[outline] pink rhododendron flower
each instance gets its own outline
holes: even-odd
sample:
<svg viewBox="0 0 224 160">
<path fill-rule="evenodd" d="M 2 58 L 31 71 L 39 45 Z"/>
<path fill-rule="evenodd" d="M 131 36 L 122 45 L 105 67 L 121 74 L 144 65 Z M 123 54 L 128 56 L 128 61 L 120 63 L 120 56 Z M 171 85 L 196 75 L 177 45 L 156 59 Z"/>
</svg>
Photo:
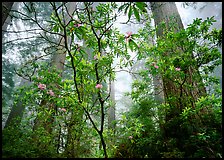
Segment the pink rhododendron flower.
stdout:
<svg viewBox="0 0 224 160">
<path fill-rule="evenodd" d="M 61 108 L 61 112 L 62 111 L 66 112 L 67 110 L 65 108 Z"/>
<path fill-rule="evenodd" d="M 128 38 L 132 35 L 132 32 L 126 32 L 127 36 L 125 37 Z"/>
<path fill-rule="evenodd" d="M 58 108 L 59 111 L 67 112 L 65 111 L 68 111 L 64 108 Z"/>
<path fill-rule="evenodd" d="M 74 24 L 74 27 L 78 27 L 82 26 L 82 24 Z"/>
<path fill-rule="evenodd" d="M 132 139 L 133 139 L 133 136 L 130 136 L 127 138 Z"/>
<path fill-rule="evenodd" d="M 46 85 L 44 84 L 40 84 L 42 83 L 38 84 L 38 88 L 41 90 L 42 90 L 46 89 Z"/>
<path fill-rule="evenodd" d="M 98 84 L 95 86 L 97 89 L 101 89 L 103 87 L 102 84 Z"/>
<path fill-rule="evenodd" d="M 175 68 L 176 71 L 180 71 L 182 69 L 178 68 Z"/>
<path fill-rule="evenodd" d="M 128 43 L 131 37 L 132 33 L 133 32 L 126 32 L 127 36 L 125 36 L 125 40 L 127 44 Z"/>
<path fill-rule="evenodd" d="M 94 57 L 94 60 L 97 60 L 98 58 L 98 56 L 96 54 Z"/>
<path fill-rule="evenodd" d="M 54 92 L 51 90 L 48 91 L 50 92 L 46 92 L 52 96 L 54 96 Z"/>
<path fill-rule="evenodd" d="M 156 65 L 154 67 L 157 69 L 160 67 Z"/>
</svg>

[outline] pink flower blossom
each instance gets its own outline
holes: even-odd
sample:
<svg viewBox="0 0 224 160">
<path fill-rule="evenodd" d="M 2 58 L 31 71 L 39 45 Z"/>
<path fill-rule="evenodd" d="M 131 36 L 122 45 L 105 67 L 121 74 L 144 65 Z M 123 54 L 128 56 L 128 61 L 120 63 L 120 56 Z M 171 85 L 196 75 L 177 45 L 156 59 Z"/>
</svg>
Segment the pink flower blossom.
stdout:
<svg viewBox="0 0 224 160">
<path fill-rule="evenodd" d="M 61 112 L 62 111 L 66 112 L 67 110 L 65 108 L 61 108 Z"/>
<path fill-rule="evenodd" d="M 101 89 L 103 87 L 102 84 L 98 84 L 95 86 L 97 89 Z"/>
<path fill-rule="evenodd" d="M 127 138 L 132 139 L 133 139 L 133 136 L 130 136 Z"/>
<path fill-rule="evenodd" d="M 74 27 L 78 27 L 78 28 L 83 25 L 81 24 L 74 24 Z"/>
<path fill-rule="evenodd" d="M 129 38 L 132 34 L 131 30 L 130 32 L 126 32 L 127 35 L 126 38 Z"/>
<path fill-rule="evenodd" d="M 98 58 L 98 56 L 96 54 L 94 57 L 94 60 L 97 60 Z"/>
<path fill-rule="evenodd" d="M 128 43 L 131 38 L 132 32 L 126 32 L 127 36 L 126 34 L 125 39 L 126 43 Z"/>
<path fill-rule="evenodd" d="M 175 68 L 176 71 L 180 71 L 181 69 L 177 67 L 178 68 Z"/>
<path fill-rule="evenodd" d="M 58 108 L 59 111 L 67 112 L 65 111 L 68 111 L 64 108 Z"/>
<path fill-rule="evenodd" d="M 54 92 L 51 90 L 48 91 L 50 92 L 46 92 L 52 96 L 54 96 Z"/>
<path fill-rule="evenodd" d="M 160 67 L 156 65 L 154 67 L 157 69 Z"/>
<path fill-rule="evenodd" d="M 38 84 L 38 88 L 41 90 L 42 90 L 46 89 L 46 85 L 44 84 L 40 84 L 42 83 Z"/>
</svg>

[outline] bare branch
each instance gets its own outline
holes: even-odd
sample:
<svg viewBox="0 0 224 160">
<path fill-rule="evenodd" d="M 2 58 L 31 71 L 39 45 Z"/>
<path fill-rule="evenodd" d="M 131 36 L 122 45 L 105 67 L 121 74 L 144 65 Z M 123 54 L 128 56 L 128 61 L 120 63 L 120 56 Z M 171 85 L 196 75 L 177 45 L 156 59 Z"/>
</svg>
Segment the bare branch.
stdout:
<svg viewBox="0 0 224 160">
<path fill-rule="evenodd" d="M 37 39 L 42 37 L 27 37 L 25 38 L 20 38 L 9 41 L 3 43 L 3 45 L 14 42 L 15 41 L 19 41 L 27 39 L 31 39 L 36 38 Z"/>
</svg>

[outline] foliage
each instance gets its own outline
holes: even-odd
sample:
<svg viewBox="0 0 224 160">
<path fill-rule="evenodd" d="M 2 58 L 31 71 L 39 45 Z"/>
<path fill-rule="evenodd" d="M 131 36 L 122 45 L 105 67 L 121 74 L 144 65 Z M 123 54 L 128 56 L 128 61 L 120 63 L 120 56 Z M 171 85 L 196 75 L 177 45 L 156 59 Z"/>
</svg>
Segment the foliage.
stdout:
<svg viewBox="0 0 224 160">
<path fill-rule="evenodd" d="M 197 19 L 187 28 L 177 33 L 173 32 L 172 30 L 167 32 L 163 38 L 158 39 L 156 45 L 149 48 L 147 43 L 143 41 L 142 46 L 146 51 L 138 54 L 148 55 L 146 62 L 147 70 L 140 72 L 142 79 L 140 80 L 136 80 L 133 84 L 133 89 L 131 95 L 132 99 L 135 100 L 136 105 L 133 106 L 129 113 L 131 118 L 135 117 L 144 127 L 147 126 L 135 140 L 136 143 L 134 151 L 130 149 L 134 146 L 125 149 L 126 153 L 120 148 L 116 151 L 124 153 L 123 157 L 141 155 L 141 156 L 167 158 L 197 158 L 201 157 L 212 158 L 222 158 L 221 151 L 221 100 L 220 87 L 217 80 L 208 75 L 217 65 L 221 64 L 221 55 L 217 48 L 220 44 L 221 37 L 221 30 L 208 30 L 214 21 L 213 17 L 202 22 L 201 19 Z M 212 83 L 215 88 L 213 94 L 209 94 L 201 97 L 197 100 L 195 108 L 190 105 L 185 106 L 181 112 L 173 108 L 173 106 L 169 104 L 161 104 L 159 105 L 149 99 L 152 99 L 152 82 L 149 74 L 155 75 L 160 74 L 170 78 L 177 84 L 181 84 L 186 76 L 184 70 L 190 65 L 200 68 L 202 77 L 206 77 L 211 80 L 206 81 L 205 86 Z M 171 114 L 174 116 L 169 121 L 165 121 L 164 115 Z M 170 56 L 164 57 L 160 56 L 165 52 L 172 52 Z M 148 38 L 145 34 L 146 29 L 143 29 L 140 33 L 144 38 Z M 185 54 L 180 54 L 179 48 L 185 48 Z M 194 54 L 195 58 L 190 58 L 192 51 Z M 153 146 L 153 150 L 148 149 L 150 146 Z M 131 129 L 134 125 L 130 123 L 130 127 Z M 161 114 L 156 113 L 155 115 L 157 109 Z M 210 68 L 209 72 L 204 71 Z M 147 133 L 155 133 L 153 134 L 147 135 Z M 121 140 L 119 144 L 124 144 Z M 190 84 L 187 88 L 191 88 Z M 152 119 L 156 115 L 156 119 Z"/>
<path fill-rule="evenodd" d="M 129 22 L 132 15 L 134 14 L 134 15 L 138 22 L 140 22 L 140 15 L 148 11 L 146 9 L 147 6 L 145 2 L 133 2 L 135 3 L 130 2 L 129 3 L 125 3 L 119 7 L 118 12 L 123 11 L 124 11 L 125 16 L 128 12 L 128 21 L 126 22 Z"/>
<path fill-rule="evenodd" d="M 23 87 L 21 91 L 25 92 L 23 99 L 16 99 L 15 106 L 19 100 L 26 106 L 25 122 L 32 121 L 31 127 L 34 131 L 34 138 L 30 135 L 27 137 L 32 137 L 32 144 L 38 148 L 35 156 L 40 157 L 44 157 L 53 155 L 60 156 L 54 152 L 62 152 L 65 157 L 88 157 L 84 151 L 90 152 L 91 148 L 82 150 L 84 144 L 80 143 L 80 140 L 84 139 L 83 132 L 89 132 L 90 129 L 89 122 L 100 137 L 104 150 L 104 156 L 107 156 L 106 153 L 103 135 L 104 119 L 104 113 L 108 107 L 104 102 L 108 100 L 109 94 L 105 85 L 101 85 L 101 88 L 96 88 L 97 85 L 104 84 L 109 80 L 114 79 L 114 68 L 112 68 L 113 58 L 117 55 L 123 58 L 119 65 L 123 67 L 123 63 L 129 56 L 126 49 L 125 37 L 116 30 L 111 28 L 115 19 L 110 13 L 117 6 L 112 3 L 99 4 L 94 11 L 91 7 L 91 3 L 84 3 L 86 10 L 79 10 L 78 15 L 81 25 L 76 26 L 77 20 L 72 20 L 65 26 L 61 21 L 61 16 L 55 11 L 51 16 L 53 24 L 53 32 L 57 32 L 66 31 L 65 36 L 73 37 L 72 41 L 76 38 L 85 40 L 86 48 L 78 45 L 75 45 L 70 48 L 64 45 L 68 53 L 67 60 L 67 65 L 70 65 L 73 70 L 73 76 L 69 77 L 72 79 L 62 79 L 59 72 L 53 68 L 48 68 L 50 64 L 35 61 L 36 59 L 28 61 L 23 68 L 18 71 L 18 74 L 22 76 L 28 76 L 29 80 L 32 81 L 32 85 L 27 87 Z M 94 133 L 91 133 L 88 139 L 92 141 L 99 140 Z M 40 153 L 46 147 L 46 143 L 51 148 L 48 153 Z M 9 154 L 16 156 L 22 152 L 18 151 L 15 154 L 5 151 L 6 155 Z M 100 121 L 91 118 L 92 114 L 96 117 L 101 117 Z M 86 52 L 87 47 L 93 50 L 90 54 Z M 105 51 L 107 47 L 111 47 L 109 52 Z M 19 98 L 20 91 L 14 96 Z M 97 17 L 92 23 L 92 17 Z M 8 150 L 6 144 L 3 150 Z M 52 7 L 55 8 L 55 4 L 51 3 Z M 90 122 L 84 119 L 85 115 Z M 59 138 L 63 135 L 68 138 Z M 9 135 L 8 139 L 14 138 Z M 104 12 L 105 17 L 101 17 Z M 91 138 L 92 134 L 96 136 Z M 86 130 L 84 126 L 88 126 Z M 58 26 L 61 30 L 57 29 Z M 32 148 L 30 150 L 36 150 Z"/>
<path fill-rule="evenodd" d="M 203 85 L 207 86 L 218 83 L 216 79 L 208 75 L 217 66 L 221 64 L 221 55 L 218 49 L 221 43 L 222 37 L 221 30 L 209 30 L 215 18 L 209 18 L 204 21 L 197 19 L 191 25 L 177 33 L 172 30 L 167 30 L 163 37 L 157 39 L 155 47 L 148 43 L 148 37 L 154 37 L 155 30 L 151 28 L 149 22 L 137 35 L 130 32 L 125 35 L 120 33 L 117 29 L 112 27 L 117 18 L 117 14 L 112 14 L 114 10 L 123 11 L 128 14 L 129 21 L 133 14 L 139 22 L 140 15 L 144 15 L 146 6 L 144 2 L 125 3 L 119 7 L 115 2 L 101 3 L 94 7 L 92 2 L 85 2 L 78 6 L 75 12 L 77 17 L 72 17 L 66 25 L 63 20 L 63 13 L 66 9 L 66 3 L 49 3 L 53 10 L 48 19 L 47 32 L 63 38 L 65 42 L 62 46 L 68 54 L 66 58 L 66 66 L 70 69 L 64 78 L 60 71 L 53 67 L 47 62 L 36 61 L 36 58 L 30 60 L 18 70 L 19 74 L 29 78 L 33 84 L 16 89 L 14 106 L 21 102 L 25 107 L 25 113 L 20 125 L 7 128 L 3 130 L 3 158 L 10 158 L 20 157 L 25 158 L 60 158 L 65 157 L 69 158 L 80 157 L 84 158 L 91 157 L 142 158 L 221 158 L 221 113 L 221 91 L 217 85 L 213 92 L 199 97 L 194 105 L 186 103 L 178 109 L 175 104 L 180 103 L 185 99 L 191 101 L 190 95 L 184 95 L 181 100 L 170 94 L 168 102 L 158 103 L 155 99 L 152 77 L 160 75 L 169 79 L 180 89 L 184 87 L 190 90 L 195 86 L 184 81 L 189 75 L 185 71 L 190 67 L 200 69 L 201 77 L 204 81 Z M 110 105 L 110 82 L 115 80 L 115 68 L 120 68 L 131 66 L 135 63 L 129 54 L 128 49 L 137 52 L 137 61 L 145 60 L 145 70 L 138 72 L 140 79 L 133 81 L 132 91 L 129 95 L 134 102 L 129 111 L 123 114 L 120 119 L 116 121 L 116 130 L 105 129 L 105 116 Z M 30 17 L 35 16 L 36 11 L 33 3 L 27 3 L 27 8 Z M 200 74 L 192 72 L 192 82 Z M 57 53 L 57 47 L 54 43 L 50 50 Z M 120 62 L 114 67 L 114 58 L 119 58 Z M 77 44 L 76 40 L 84 41 L 83 45 Z M 71 38 L 71 45 L 69 45 L 67 37 Z M 23 98 L 19 100 L 19 96 L 24 93 Z M 25 59 L 29 54 L 25 52 Z"/>
</svg>

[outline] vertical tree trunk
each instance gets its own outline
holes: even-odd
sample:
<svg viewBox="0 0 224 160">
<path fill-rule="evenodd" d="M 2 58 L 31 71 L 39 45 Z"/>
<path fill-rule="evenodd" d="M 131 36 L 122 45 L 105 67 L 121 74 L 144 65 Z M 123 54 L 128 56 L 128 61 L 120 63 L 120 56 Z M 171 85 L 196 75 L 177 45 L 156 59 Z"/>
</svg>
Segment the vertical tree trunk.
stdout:
<svg viewBox="0 0 224 160">
<path fill-rule="evenodd" d="M 161 75 L 157 75 L 153 76 L 154 93 L 154 98 L 156 102 L 160 104 L 164 102 L 164 97 L 163 84 Z"/>
<path fill-rule="evenodd" d="M 12 108 L 6 122 L 4 126 L 4 128 L 6 128 L 12 125 L 19 125 L 23 116 L 23 112 L 25 108 L 25 107 L 21 101 L 19 101 L 18 104 L 14 105 L 12 105 Z M 8 25 L 11 19 L 10 15 L 9 17 L 8 15 L 11 9 L 13 9 L 17 10 L 17 8 L 19 4 L 19 2 L 2 2 L 2 30 L 6 31 Z M 30 85 L 30 82 L 24 79 L 22 79 L 20 83 L 20 86 L 26 86 Z M 20 96 L 22 99 L 23 95 L 23 94 L 21 94 Z M 3 32 L 2 34 L 3 36 L 5 32 Z"/>
<path fill-rule="evenodd" d="M 25 107 L 22 101 L 20 101 L 15 105 L 13 105 L 9 115 L 5 124 L 4 128 L 6 128 L 10 126 L 17 125 L 15 126 L 19 125 L 23 116 L 23 114 Z M 31 84 L 32 83 L 24 79 L 22 79 L 20 83 L 20 86 L 27 86 Z M 20 98 L 18 99 L 22 99 L 22 98 L 24 95 L 22 92 L 19 96 Z"/>
<path fill-rule="evenodd" d="M 63 36 L 60 40 L 60 44 L 58 45 L 58 49 L 56 53 L 53 55 L 51 65 L 52 68 L 56 68 L 61 74 L 60 74 L 62 77 L 62 73 L 64 69 L 64 65 L 66 57 L 66 54 L 65 47 L 62 46 L 65 46 L 65 40 Z M 68 15 L 72 15 L 72 14 L 76 8 L 76 2 L 70 2 L 66 4 L 68 11 L 64 20 L 64 21 L 66 25 L 69 21 L 71 17 Z M 51 124 L 52 124 L 54 120 L 53 115 L 48 115 L 48 119 L 50 119 L 50 123 L 48 123 L 45 125 L 44 125 L 46 130 L 47 130 L 50 134 L 52 130 Z M 41 122 L 39 121 L 43 121 L 37 117 L 36 116 L 35 123 L 33 129 L 35 130 L 45 122 Z M 45 105 L 45 100 L 43 100 L 41 104 L 44 105 Z M 70 42 L 69 41 L 69 37 L 67 40 L 68 43 L 72 43 Z M 49 108 L 50 110 L 54 108 Z"/>
<path fill-rule="evenodd" d="M 115 116 L 115 89 L 114 82 L 111 82 L 111 91 L 110 98 L 112 102 L 112 105 L 109 107 L 108 112 L 108 129 L 113 129 L 114 131 L 115 127 L 115 122 L 114 124 Z"/>
<path fill-rule="evenodd" d="M 178 12 L 177 8 L 175 4 L 175 2 L 152 2 L 150 3 L 154 20 L 156 26 L 160 26 L 158 25 L 162 22 L 165 22 L 166 26 L 166 28 L 158 27 L 157 33 L 157 37 L 159 37 L 163 36 L 164 32 L 164 30 L 168 28 L 169 27 L 168 24 L 171 18 L 171 16 L 174 16 L 176 21 L 176 32 L 180 31 L 179 30 L 184 28 L 183 24 L 181 20 L 181 18 Z"/>
<path fill-rule="evenodd" d="M 82 135 L 82 129 L 79 128 L 82 128 L 80 123 L 80 119 L 83 114 L 84 111 L 82 110 L 74 109 L 72 112 L 71 117 L 68 123 L 68 129 L 66 145 L 65 150 L 65 154 L 67 158 L 78 158 L 80 153 L 79 154 L 80 146 L 80 138 Z M 72 106 L 73 108 L 76 106 Z"/>
<path fill-rule="evenodd" d="M 163 87 L 165 102 L 170 105 L 169 109 L 166 112 L 165 119 L 166 123 L 172 119 L 178 116 L 186 106 L 190 106 L 193 108 L 195 107 L 195 103 L 200 96 L 206 95 L 206 91 L 204 86 L 199 72 L 196 66 L 191 65 L 184 70 L 185 74 L 185 81 L 183 85 L 178 85 L 172 80 L 163 75 L 161 78 L 163 83 Z M 176 7 L 175 2 L 151 2 L 150 5 L 151 5 L 152 13 L 153 14 L 156 27 L 158 27 L 156 31 L 157 38 L 163 38 L 165 35 L 165 29 L 170 29 L 169 23 L 171 20 L 171 16 L 174 16 L 174 20 L 175 26 L 174 32 L 177 32 L 184 28 L 182 23 L 181 18 Z M 172 137 L 177 138 L 178 147 L 180 144 L 181 136 L 180 130 L 180 126 L 181 122 L 178 122 L 174 124 L 171 124 L 176 126 L 169 126 L 164 128 L 165 137 Z M 170 55 L 170 53 L 165 53 L 161 56 L 166 57 Z M 165 27 L 161 27 L 160 24 L 161 22 L 165 22 Z M 177 133 L 171 133 L 175 128 Z M 183 55 L 185 50 L 181 50 Z M 193 86 L 190 90 L 189 85 Z M 177 136 L 179 137 L 174 137 Z"/>
<path fill-rule="evenodd" d="M 205 88 L 200 84 L 203 84 L 201 78 L 196 79 L 192 79 L 192 74 L 198 74 L 198 78 L 200 75 L 198 69 L 198 68 L 189 67 L 185 72 L 187 76 L 186 83 L 187 83 L 194 86 L 194 88 L 190 90 L 186 87 L 184 85 L 182 89 L 175 85 L 173 81 L 170 80 L 163 76 L 162 78 L 163 80 L 163 85 L 165 96 L 165 100 L 170 104 L 179 108 L 181 107 L 179 103 L 167 100 L 171 96 L 175 96 L 180 97 L 180 92 L 184 90 L 184 93 L 187 95 L 182 95 L 182 97 L 181 101 L 185 102 L 192 105 L 193 108 L 195 106 L 195 102 L 200 96 L 205 94 Z M 175 2 L 151 2 L 152 13 L 153 13 L 155 24 L 158 28 L 157 32 L 157 37 L 160 38 L 164 35 L 164 31 L 165 29 L 169 29 L 169 25 L 168 24 L 170 21 L 170 17 L 173 16 L 175 17 L 175 31 L 177 32 L 184 28 L 179 14 L 175 4 Z M 187 102 L 187 101 L 183 99 L 188 96 L 192 96 L 192 100 Z M 165 22 L 166 26 L 165 28 L 159 26 L 160 22 Z M 164 53 L 163 57 L 164 56 L 169 56 L 170 53 Z M 188 94 L 185 93 L 188 92 Z"/>
<path fill-rule="evenodd" d="M 179 14 L 175 4 L 175 2 L 152 2 L 150 3 L 155 25 L 157 28 L 156 32 L 157 36 L 157 38 L 164 36 L 164 30 L 169 28 L 168 23 L 170 22 L 170 18 L 171 16 L 175 16 L 177 21 L 176 26 L 176 31 L 180 30 L 178 29 L 183 29 L 183 25 Z M 170 104 L 171 105 L 175 105 L 175 103 L 178 105 L 176 102 L 172 103 L 168 101 L 168 97 L 176 95 L 177 98 L 179 95 L 178 90 L 175 89 L 176 87 L 170 80 L 165 77 L 159 75 L 154 77 L 155 93 L 156 94 L 155 98 L 158 100 L 160 100 L 159 92 L 163 92 L 163 94 L 165 102 Z M 171 119 L 170 115 L 166 114 L 166 121 L 170 121 L 168 120 Z M 159 25 L 163 22 L 165 22 L 166 27 L 164 28 Z"/>
<path fill-rule="evenodd" d="M 3 26 L 7 18 L 12 7 L 14 2 L 2 2 L 2 26 Z"/>
<path fill-rule="evenodd" d="M 55 68 L 60 74 L 61 77 L 64 70 L 64 66 L 66 57 L 65 41 L 64 37 L 61 37 L 60 42 L 58 45 L 58 46 L 56 54 L 55 52 L 52 58 L 51 65 L 50 63 L 51 68 Z M 68 134 L 65 151 L 67 157 L 73 158 L 77 157 L 76 154 L 77 154 L 74 147 L 75 147 L 74 138 L 72 132 L 73 132 L 72 129 L 74 129 L 75 122 L 74 121 L 72 116 L 71 118 L 71 122 L 69 123 L 68 130 Z M 33 129 L 34 131 L 38 129 L 40 127 L 44 127 L 45 130 L 51 135 L 54 128 L 55 127 L 51 125 L 53 124 L 55 120 L 54 116 L 54 112 L 49 115 L 45 115 L 45 120 L 41 119 L 41 117 L 37 116 L 34 123 Z M 76 2 L 68 2 L 66 5 L 67 6 L 68 14 L 67 13 L 64 20 L 66 26 L 70 19 L 70 16 L 68 15 L 72 15 L 73 11 L 76 10 Z M 49 108 L 47 109 L 51 110 L 55 110 L 55 104 L 51 104 Z M 58 143 L 57 141 L 58 146 L 56 146 L 56 148 L 60 147 L 61 141 L 60 139 L 57 139 Z M 71 44 L 71 38 L 67 37 L 67 40 L 68 46 L 70 42 Z M 42 100 L 41 105 L 45 105 L 47 100 Z M 38 136 L 34 136 L 34 142 L 37 138 L 38 140 Z M 45 122 L 46 119 L 50 121 L 49 122 Z M 52 140 L 55 138 L 53 134 L 52 139 Z M 59 135 L 61 132 L 62 131 L 59 131 Z M 58 129 L 61 130 L 61 129 L 62 128 Z"/>
</svg>

